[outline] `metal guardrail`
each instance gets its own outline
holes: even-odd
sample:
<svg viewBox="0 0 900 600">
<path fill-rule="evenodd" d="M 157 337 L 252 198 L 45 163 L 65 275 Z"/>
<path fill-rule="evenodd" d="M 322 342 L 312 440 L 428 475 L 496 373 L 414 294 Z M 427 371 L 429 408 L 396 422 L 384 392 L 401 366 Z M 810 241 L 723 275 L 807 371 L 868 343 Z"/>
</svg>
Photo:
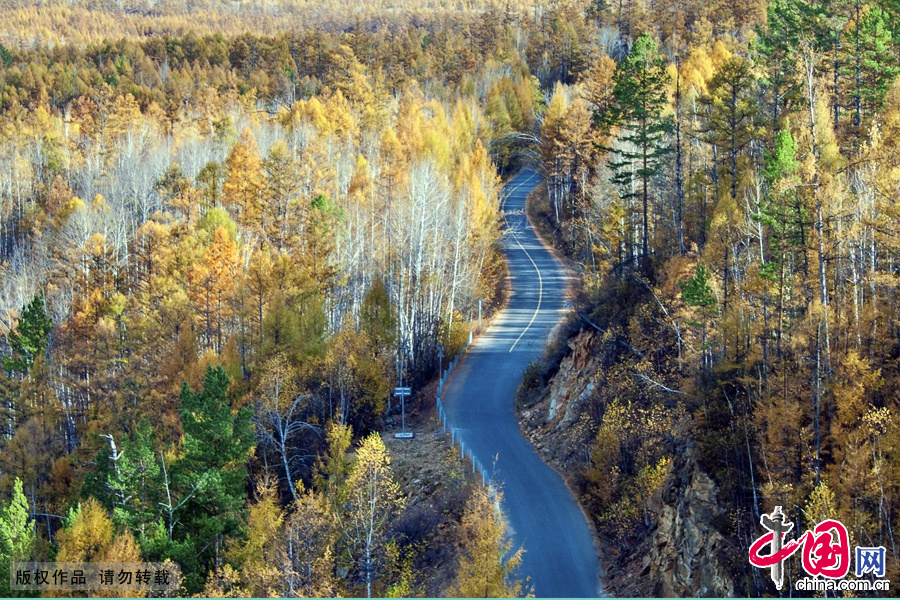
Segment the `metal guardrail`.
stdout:
<svg viewBox="0 0 900 600">
<path fill-rule="evenodd" d="M 482 485 L 490 487 L 493 493 L 493 487 L 489 473 L 474 454 L 470 447 L 466 445 L 461 429 L 452 425 L 444 408 L 442 400 L 444 385 L 461 358 L 462 354 L 455 357 L 441 375 L 438 385 L 436 397 L 436 408 L 444 433 L 450 432 L 452 446 L 459 446 L 461 460 L 470 460 L 472 467 L 472 474 L 481 474 Z M 467 351 L 472 339 L 471 333 L 469 339 L 464 349 L 463 354 Z"/>
</svg>

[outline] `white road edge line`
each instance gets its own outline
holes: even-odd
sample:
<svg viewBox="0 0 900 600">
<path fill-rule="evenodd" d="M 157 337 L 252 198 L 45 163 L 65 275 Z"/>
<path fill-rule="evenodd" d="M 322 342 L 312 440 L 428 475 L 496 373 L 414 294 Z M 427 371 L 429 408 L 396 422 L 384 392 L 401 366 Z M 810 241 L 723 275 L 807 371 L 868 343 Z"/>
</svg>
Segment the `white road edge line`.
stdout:
<svg viewBox="0 0 900 600">
<path fill-rule="evenodd" d="M 539 291 L 538 304 L 528 324 L 513 343 L 508 352 L 512 352 L 516 346 L 533 324 L 541 308 L 543 291 L 543 285 L 541 272 L 534 260 L 521 243 L 518 237 L 511 228 L 510 232 L 519 247 L 529 259 L 535 269 L 538 276 L 539 286 Z M 504 197 L 503 205 L 505 205 L 506 199 L 526 183 L 531 183 L 531 175 L 527 180 L 520 183 Z"/>
<path fill-rule="evenodd" d="M 539 294 L 537 306 L 528 324 L 518 337 L 508 351 L 512 352 L 515 347 L 532 325 L 536 318 L 541 308 L 543 288 L 542 277 L 540 270 L 533 259 L 527 251 L 522 245 L 517 236 L 513 234 L 516 242 L 531 262 L 535 269 L 538 276 L 539 284 Z"/>
<path fill-rule="evenodd" d="M 533 176 L 529 175 L 527 179 L 523 181 L 518 184 L 512 189 L 504 194 L 500 205 L 500 209 L 504 210 L 507 198 L 518 190 L 521 186 L 531 182 Z M 538 174 L 533 172 L 534 176 Z"/>
</svg>

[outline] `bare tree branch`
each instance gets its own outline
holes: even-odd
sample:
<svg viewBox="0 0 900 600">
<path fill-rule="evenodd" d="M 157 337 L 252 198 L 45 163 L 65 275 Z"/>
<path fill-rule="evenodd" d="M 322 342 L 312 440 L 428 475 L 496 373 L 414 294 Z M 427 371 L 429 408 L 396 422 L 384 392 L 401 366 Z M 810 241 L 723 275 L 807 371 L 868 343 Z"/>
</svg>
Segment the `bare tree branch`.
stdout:
<svg viewBox="0 0 900 600">
<path fill-rule="evenodd" d="M 684 394 L 683 391 L 673 389 L 666 386 L 656 381 L 651 379 L 647 376 L 638 372 L 633 373 L 638 377 L 646 382 L 658 387 L 662 389 L 667 392 L 675 394 Z"/>
</svg>

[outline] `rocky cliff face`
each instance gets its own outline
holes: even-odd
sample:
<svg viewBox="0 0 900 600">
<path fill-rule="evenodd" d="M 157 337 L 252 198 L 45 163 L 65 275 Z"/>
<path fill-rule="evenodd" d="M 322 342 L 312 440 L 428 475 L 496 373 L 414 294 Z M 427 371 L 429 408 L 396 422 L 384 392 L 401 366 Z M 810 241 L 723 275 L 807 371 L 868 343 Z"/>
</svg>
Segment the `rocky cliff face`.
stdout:
<svg viewBox="0 0 900 600">
<path fill-rule="evenodd" d="M 720 557 L 727 543 L 713 524 L 723 511 L 718 502 L 715 482 L 698 467 L 690 441 L 686 441 L 674 457 L 664 480 L 646 504 L 649 525 L 634 543 L 625 548 L 612 548 L 601 539 L 600 548 L 606 546 L 604 570 L 607 574 L 604 587 L 612 595 L 678 597 L 693 596 L 732 596 L 735 588 Z M 588 465 L 595 427 L 591 419 L 618 391 L 608 375 L 610 369 L 621 363 L 616 341 L 594 330 L 583 330 L 568 340 L 569 351 L 560 362 L 558 371 L 549 382 L 540 401 L 521 412 L 522 429 L 546 460 L 561 472 L 577 495 L 577 473 Z"/>
<path fill-rule="evenodd" d="M 568 351 L 559 363 L 558 370 L 541 393 L 539 401 L 520 412 L 520 423 L 523 433 L 541 453 L 544 460 L 559 470 L 571 485 L 571 476 L 588 463 L 592 431 L 586 426 L 588 408 L 594 397 L 599 381 L 596 377 L 602 366 L 600 361 L 602 345 L 601 336 L 582 330 L 568 341 Z"/>
<path fill-rule="evenodd" d="M 569 427 L 578 416 L 580 407 L 595 388 L 592 377 L 599 367 L 599 356 L 595 348 L 595 336 L 592 332 L 584 330 L 568 342 L 570 351 L 562 360 L 557 374 L 552 380 L 548 391 L 549 403 L 545 419 L 546 423 L 554 425 L 554 429 Z"/>
<path fill-rule="evenodd" d="M 656 516 L 654 527 L 649 533 L 642 561 L 641 579 L 654 596 L 671 597 L 699 596 L 729 597 L 734 595 L 733 583 L 719 560 L 726 541 L 712 524 L 722 511 L 716 500 L 716 484 L 698 468 L 692 450 L 688 449 L 677 458 L 664 484 L 652 497 L 649 503 L 649 511 Z"/>
</svg>

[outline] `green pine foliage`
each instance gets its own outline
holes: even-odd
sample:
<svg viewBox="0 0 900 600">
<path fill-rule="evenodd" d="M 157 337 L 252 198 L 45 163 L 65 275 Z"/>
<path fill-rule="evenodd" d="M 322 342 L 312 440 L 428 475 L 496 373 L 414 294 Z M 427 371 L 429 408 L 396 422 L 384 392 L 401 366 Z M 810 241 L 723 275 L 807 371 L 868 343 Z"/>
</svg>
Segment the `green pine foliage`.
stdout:
<svg viewBox="0 0 900 600">
<path fill-rule="evenodd" d="M 651 182 L 659 173 L 663 165 L 663 160 L 671 151 L 667 138 L 673 127 L 672 117 L 664 113 L 669 79 L 664 58 L 658 54 L 656 44 L 650 36 L 645 34 L 636 40 L 625 60 L 619 64 L 614 75 L 613 108 L 603 118 L 605 127 L 618 126 L 621 131 L 617 138 L 617 143 L 612 149 L 617 157 L 608 164 L 615 171 L 611 181 L 617 185 L 622 198 L 640 197 L 642 204 L 642 257 L 646 261 L 649 256 L 649 199 Z"/>
<path fill-rule="evenodd" d="M 206 372 L 202 390 L 193 392 L 187 383 L 183 386 L 181 396 L 183 440 L 183 455 L 171 468 L 172 484 L 186 500 L 179 514 L 178 539 L 193 546 L 197 568 L 186 576 L 188 589 L 199 590 L 200 583 L 221 557 L 226 537 L 239 534 L 246 496 L 247 462 L 255 442 L 249 405 L 233 411 L 228 393 L 231 382 L 222 367 L 209 367 Z"/>
<path fill-rule="evenodd" d="M 6 370 L 21 373 L 28 373 L 37 356 L 43 353 L 47 345 L 53 324 L 46 314 L 43 296 L 36 296 L 24 309 L 15 330 L 9 333 L 8 342 L 12 351 L 11 355 L 3 358 L 3 366 Z"/>
<path fill-rule="evenodd" d="M 695 274 L 686 281 L 679 282 L 682 298 L 687 305 L 708 309 L 716 305 L 716 298 L 709 284 L 710 278 L 710 273 L 708 268 L 699 262 L 695 268 Z"/>
<path fill-rule="evenodd" d="M 34 524 L 30 517 L 31 512 L 28 507 L 28 501 L 24 494 L 21 480 L 15 478 L 11 499 L 0 503 L 0 597 L 23 596 L 34 596 L 38 594 L 10 590 L 10 567 L 12 562 L 24 562 L 32 559 L 35 546 L 36 535 L 34 529 Z"/>
</svg>

